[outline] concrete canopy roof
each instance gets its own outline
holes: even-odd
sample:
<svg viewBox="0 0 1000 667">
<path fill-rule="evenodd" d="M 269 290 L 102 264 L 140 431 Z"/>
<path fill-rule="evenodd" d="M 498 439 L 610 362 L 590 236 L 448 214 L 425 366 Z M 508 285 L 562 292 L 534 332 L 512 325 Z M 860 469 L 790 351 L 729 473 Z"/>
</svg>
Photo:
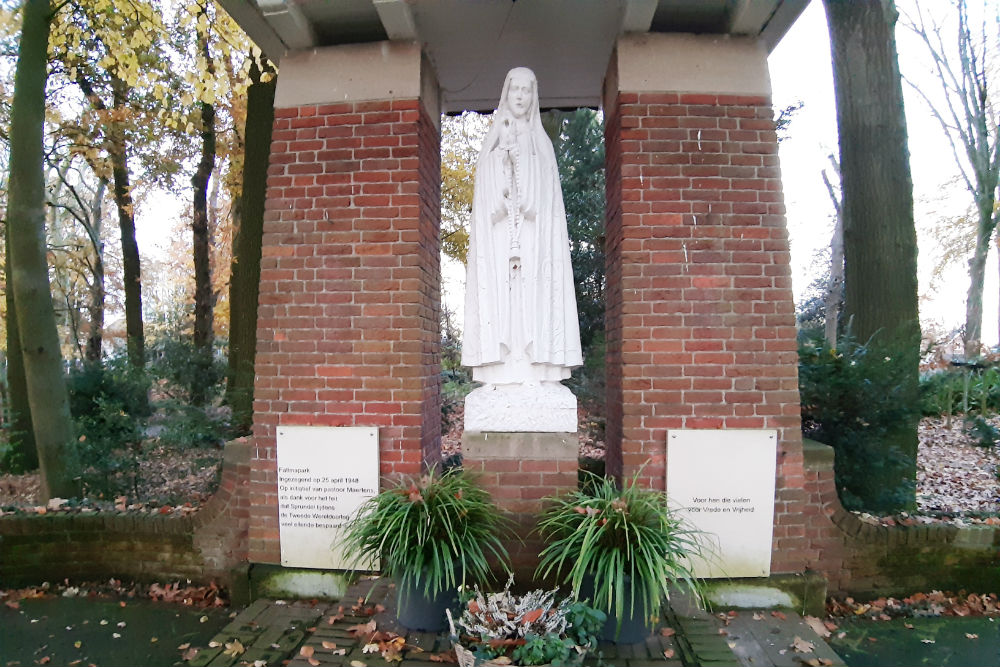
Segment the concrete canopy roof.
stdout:
<svg viewBox="0 0 1000 667">
<path fill-rule="evenodd" d="M 219 0 L 222 5 L 272 61 L 279 63 L 285 53 L 341 44 L 396 40 L 419 41 L 437 73 L 444 112 L 494 109 L 505 74 L 513 66 L 528 66 L 536 72 L 544 108 L 594 106 L 600 103 L 603 78 L 617 37 L 625 33 L 674 32 L 745 36 L 761 39 L 770 51 L 806 6 L 809 0 Z"/>
</svg>

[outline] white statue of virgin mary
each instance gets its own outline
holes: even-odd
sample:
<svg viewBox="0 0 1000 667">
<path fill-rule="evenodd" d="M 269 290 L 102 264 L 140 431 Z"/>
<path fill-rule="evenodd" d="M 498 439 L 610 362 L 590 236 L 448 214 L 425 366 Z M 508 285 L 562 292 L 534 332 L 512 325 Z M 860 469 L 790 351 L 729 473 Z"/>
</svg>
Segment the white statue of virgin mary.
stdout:
<svg viewBox="0 0 1000 667">
<path fill-rule="evenodd" d="M 583 364 L 566 220 L 554 149 L 541 123 L 536 75 L 527 68 L 513 68 L 507 75 L 498 105 L 478 160 L 475 181 L 468 256 L 462 363 L 473 368 L 473 379 L 494 388 L 512 385 L 548 388 L 550 394 L 570 395 L 575 413 L 575 397 L 558 381 L 568 378 L 572 369 Z"/>
</svg>

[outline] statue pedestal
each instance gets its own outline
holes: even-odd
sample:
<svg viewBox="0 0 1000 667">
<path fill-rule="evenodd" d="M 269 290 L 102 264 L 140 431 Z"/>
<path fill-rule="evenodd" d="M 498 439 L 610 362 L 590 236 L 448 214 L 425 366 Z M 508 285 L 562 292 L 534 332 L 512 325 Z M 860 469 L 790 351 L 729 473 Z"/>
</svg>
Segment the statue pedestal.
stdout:
<svg viewBox="0 0 1000 667">
<path fill-rule="evenodd" d="M 574 424 L 573 432 L 553 433 L 517 433 L 471 432 L 467 426 L 462 438 L 463 467 L 478 474 L 482 486 L 490 493 L 497 505 L 510 514 L 515 535 L 523 541 L 512 540 L 507 544 L 517 583 L 528 585 L 538 562 L 538 555 L 544 545 L 539 535 L 534 532 L 544 497 L 577 489 L 579 443 Z"/>
<path fill-rule="evenodd" d="M 466 432 L 539 433 L 575 433 L 578 427 L 577 400 L 568 387 L 556 382 L 542 382 L 534 385 L 511 384 L 485 385 L 472 391 L 466 398 L 464 422 Z"/>
</svg>

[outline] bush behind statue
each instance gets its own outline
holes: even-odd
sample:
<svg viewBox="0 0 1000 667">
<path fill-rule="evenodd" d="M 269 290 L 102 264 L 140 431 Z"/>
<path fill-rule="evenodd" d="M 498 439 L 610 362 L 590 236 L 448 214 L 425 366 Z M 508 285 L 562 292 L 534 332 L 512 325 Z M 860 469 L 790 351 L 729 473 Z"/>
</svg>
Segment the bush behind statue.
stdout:
<svg viewBox="0 0 1000 667">
<path fill-rule="evenodd" d="M 805 340 L 799 347 L 799 379 L 803 435 L 833 447 L 835 451 L 835 479 L 841 502 L 848 509 L 856 510 L 906 506 L 913 495 L 914 481 L 905 482 L 894 488 L 870 489 L 870 479 L 886 479 L 882 471 L 900 471 L 912 465 L 912 460 L 897 448 L 884 445 L 891 431 L 899 425 L 914 419 L 919 415 L 920 405 L 906 399 L 905 369 L 892 362 L 892 354 L 883 348 L 875 352 L 847 335 L 842 337 L 837 348 L 832 348 L 819 337 Z"/>
</svg>

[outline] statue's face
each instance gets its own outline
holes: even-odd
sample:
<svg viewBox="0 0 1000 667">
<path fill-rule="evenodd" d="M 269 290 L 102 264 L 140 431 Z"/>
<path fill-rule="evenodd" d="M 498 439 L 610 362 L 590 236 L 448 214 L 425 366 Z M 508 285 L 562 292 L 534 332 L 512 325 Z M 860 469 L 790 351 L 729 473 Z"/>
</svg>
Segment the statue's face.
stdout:
<svg viewBox="0 0 1000 667">
<path fill-rule="evenodd" d="M 529 78 L 516 75 L 511 79 L 508 91 L 508 104 L 513 115 L 518 118 L 524 118 L 529 110 L 532 99 L 532 83 Z"/>
</svg>

